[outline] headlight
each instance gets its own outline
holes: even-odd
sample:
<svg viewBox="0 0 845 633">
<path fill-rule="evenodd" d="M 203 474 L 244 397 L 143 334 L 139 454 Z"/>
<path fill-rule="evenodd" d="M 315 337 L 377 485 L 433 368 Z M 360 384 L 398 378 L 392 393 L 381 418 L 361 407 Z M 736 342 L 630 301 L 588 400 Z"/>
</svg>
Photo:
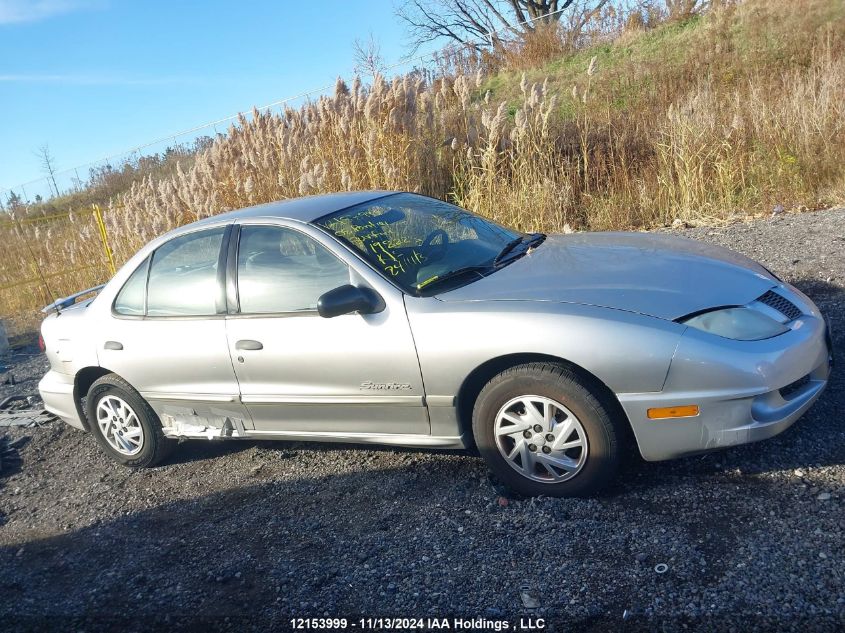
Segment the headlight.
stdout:
<svg viewBox="0 0 845 633">
<path fill-rule="evenodd" d="M 723 337 L 736 340 L 759 340 L 773 337 L 788 331 L 788 327 L 758 311 L 745 307 L 717 309 L 679 321 L 688 326 Z"/>
</svg>

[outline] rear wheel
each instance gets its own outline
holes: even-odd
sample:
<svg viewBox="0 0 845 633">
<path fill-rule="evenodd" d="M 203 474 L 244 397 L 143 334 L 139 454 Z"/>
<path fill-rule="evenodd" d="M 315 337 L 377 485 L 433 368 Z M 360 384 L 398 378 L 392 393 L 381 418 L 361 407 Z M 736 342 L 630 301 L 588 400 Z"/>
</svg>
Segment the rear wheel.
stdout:
<svg viewBox="0 0 845 633">
<path fill-rule="evenodd" d="M 115 461 L 121 464 L 134 467 L 145 467 L 154 466 L 168 456 L 178 442 L 164 436 L 159 418 L 149 405 L 131 385 L 118 376 L 109 374 L 95 381 L 89 390 L 86 403 L 89 423 L 92 433 L 108 455 Z"/>
<path fill-rule="evenodd" d="M 509 488 L 521 494 L 532 496 L 584 496 L 594 493 L 609 481 L 617 471 L 621 456 L 619 443 L 622 435 L 611 416 L 611 408 L 603 403 L 602 394 L 563 365 L 544 363 L 530 363 L 511 368 L 495 376 L 481 391 L 473 410 L 473 431 L 479 450 L 496 477 Z"/>
</svg>

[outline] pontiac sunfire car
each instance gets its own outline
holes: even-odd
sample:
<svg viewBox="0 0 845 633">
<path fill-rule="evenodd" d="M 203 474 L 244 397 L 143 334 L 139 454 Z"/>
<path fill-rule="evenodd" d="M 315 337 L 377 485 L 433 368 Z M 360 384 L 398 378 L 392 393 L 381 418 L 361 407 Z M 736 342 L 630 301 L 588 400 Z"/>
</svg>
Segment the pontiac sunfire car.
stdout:
<svg viewBox="0 0 845 633">
<path fill-rule="evenodd" d="M 803 294 L 751 260 L 724 249 L 673 236 L 639 233 L 523 234 L 436 199 L 408 193 L 352 192 L 284 201 L 227 213 L 179 228 L 143 247 L 91 301 L 58 301 L 41 327 L 51 367 L 39 386 L 47 409 L 74 426 L 91 432 L 112 458 L 131 467 L 160 463 L 179 438 L 246 438 L 361 442 L 413 447 L 452 448 L 476 446 L 496 477 L 518 493 L 560 496 L 590 494 L 612 477 L 626 448 L 637 448 L 645 460 L 660 460 L 771 437 L 789 427 L 819 397 L 829 378 L 831 344 L 826 324 L 816 306 Z"/>
</svg>

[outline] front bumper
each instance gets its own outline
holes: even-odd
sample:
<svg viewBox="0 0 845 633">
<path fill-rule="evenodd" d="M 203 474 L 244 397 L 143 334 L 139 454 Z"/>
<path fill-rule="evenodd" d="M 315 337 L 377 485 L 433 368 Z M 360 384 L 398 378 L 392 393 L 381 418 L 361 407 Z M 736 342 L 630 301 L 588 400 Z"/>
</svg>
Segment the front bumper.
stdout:
<svg viewBox="0 0 845 633">
<path fill-rule="evenodd" d="M 787 429 L 810 408 L 826 387 L 832 363 L 831 350 L 825 322 L 817 312 L 797 318 L 791 331 L 780 336 L 760 341 L 735 341 L 712 336 L 691 328 L 684 332 L 671 364 L 663 392 L 647 394 L 619 394 L 620 401 L 630 421 L 642 456 L 649 461 L 658 461 L 769 438 Z M 648 408 L 680 406 L 698 404 L 699 414 L 693 417 L 662 419 L 648 419 Z"/>
<path fill-rule="evenodd" d="M 71 426 L 84 430 L 86 430 L 79 416 L 74 398 L 74 380 L 72 376 L 50 370 L 41 380 L 37 386 L 47 411 L 59 417 Z"/>
</svg>

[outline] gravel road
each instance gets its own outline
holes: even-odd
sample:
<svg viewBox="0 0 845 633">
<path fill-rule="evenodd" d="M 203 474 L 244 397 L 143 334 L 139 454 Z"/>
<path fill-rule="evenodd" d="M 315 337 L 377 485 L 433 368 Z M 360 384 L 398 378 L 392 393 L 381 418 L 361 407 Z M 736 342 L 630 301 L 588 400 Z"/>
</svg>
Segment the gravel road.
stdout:
<svg viewBox="0 0 845 633">
<path fill-rule="evenodd" d="M 488 620 L 544 617 L 548 630 L 842 630 L 845 626 L 845 512 L 845 387 L 842 372 L 836 372 L 824 397 L 792 429 L 769 441 L 672 462 L 631 464 L 608 492 L 596 499 L 507 499 L 490 483 L 481 459 L 467 454 L 295 443 L 185 443 L 166 466 L 135 472 L 110 463 L 89 436 L 58 423 L 32 429 L 0 429 L 0 442 L 22 439 L 21 463 L 0 474 L 0 630 L 249 630 L 287 630 L 290 616 L 462 616 Z M 838 356 L 845 356 L 845 209 L 792 215 L 725 227 L 686 229 L 681 234 L 731 247 L 756 259 L 810 295 L 833 321 Z M 0 387 L 0 394 L 31 393 L 47 362 L 31 348 L 0 361 L 13 367 L 19 385 Z"/>
</svg>

